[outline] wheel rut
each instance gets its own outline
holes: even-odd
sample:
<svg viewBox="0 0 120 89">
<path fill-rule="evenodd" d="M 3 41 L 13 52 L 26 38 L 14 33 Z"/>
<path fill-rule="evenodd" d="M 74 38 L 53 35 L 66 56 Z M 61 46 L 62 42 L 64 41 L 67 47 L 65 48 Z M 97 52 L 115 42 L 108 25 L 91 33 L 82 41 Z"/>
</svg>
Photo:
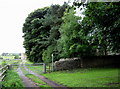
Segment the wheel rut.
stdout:
<svg viewBox="0 0 120 89">
<path fill-rule="evenodd" d="M 39 87 L 35 85 L 35 83 L 25 76 L 22 71 L 20 67 L 20 65 L 17 70 L 17 72 L 23 83 L 25 87 L 25 89 L 33 89 L 31 88 L 36 89 L 41 89 Z"/>
</svg>

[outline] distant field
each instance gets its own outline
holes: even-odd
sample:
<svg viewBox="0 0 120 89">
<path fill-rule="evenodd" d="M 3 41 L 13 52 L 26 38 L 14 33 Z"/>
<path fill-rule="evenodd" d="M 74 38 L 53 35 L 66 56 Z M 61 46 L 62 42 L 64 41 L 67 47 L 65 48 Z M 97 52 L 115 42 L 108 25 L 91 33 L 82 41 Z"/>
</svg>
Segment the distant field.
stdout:
<svg viewBox="0 0 120 89">
<path fill-rule="evenodd" d="M 90 68 L 92 69 L 88 68 L 90 69 L 80 69 L 63 71 L 54 72 L 45 74 L 41 74 L 44 76 L 49 79 L 54 81 L 60 84 L 70 87 L 120 87 L 120 81 L 117 80 L 120 78 L 120 77 L 119 73 L 120 69 L 112 68 Z"/>
<path fill-rule="evenodd" d="M 1 60 L 0 59 L 0 64 L 1 66 L 2 62 L 5 62 L 5 64 L 18 64 L 23 60 L 17 60 L 11 59 L 9 60 L 3 60 L 5 61 Z"/>
<path fill-rule="evenodd" d="M 2 64 L 2 60 L 0 60 L 0 66 Z"/>
<path fill-rule="evenodd" d="M 1 57 L 4 59 L 14 59 L 15 56 L 0 56 Z"/>
</svg>

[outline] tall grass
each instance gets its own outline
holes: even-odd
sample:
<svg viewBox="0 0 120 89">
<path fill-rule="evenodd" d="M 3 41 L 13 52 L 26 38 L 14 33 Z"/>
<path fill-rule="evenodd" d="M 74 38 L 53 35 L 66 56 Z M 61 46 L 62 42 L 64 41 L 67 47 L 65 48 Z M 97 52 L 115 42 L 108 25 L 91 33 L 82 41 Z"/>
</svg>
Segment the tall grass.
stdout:
<svg viewBox="0 0 120 89">
<path fill-rule="evenodd" d="M 17 73 L 12 70 L 8 70 L 6 74 L 6 76 L 3 82 L 2 83 L 2 89 L 6 89 L 7 88 L 12 89 L 16 88 L 17 89 L 23 89 L 24 86 L 20 78 Z"/>
</svg>

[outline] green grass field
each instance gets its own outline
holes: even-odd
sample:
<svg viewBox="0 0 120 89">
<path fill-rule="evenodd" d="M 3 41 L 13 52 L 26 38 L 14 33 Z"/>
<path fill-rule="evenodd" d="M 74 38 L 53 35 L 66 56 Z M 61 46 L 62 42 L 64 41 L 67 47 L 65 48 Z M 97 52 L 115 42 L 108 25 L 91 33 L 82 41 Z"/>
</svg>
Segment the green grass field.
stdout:
<svg viewBox="0 0 120 89">
<path fill-rule="evenodd" d="M 4 59 L 14 59 L 16 57 L 14 56 L 0 56 L 1 57 Z"/>
<path fill-rule="evenodd" d="M 118 71 L 120 71 L 120 68 L 119 70 L 115 68 L 90 68 L 92 69 L 88 68 L 90 69 L 78 69 L 74 70 L 60 71 L 51 73 L 43 74 L 42 75 L 49 79 L 54 81 L 60 84 L 70 87 L 119 87 L 120 85 L 120 81 L 118 81 L 118 77 L 120 77 L 120 75 L 118 75 Z"/>
<path fill-rule="evenodd" d="M 21 64 L 19 63 L 23 60 L 16 60 L 13 59 L 9 60 L 0 60 L 0 65 L 5 64 Z"/>
<path fill-rule="evenodd" d="M 0 65 L 2 65 L 2 60 L 0 58 Z"/>
</svg>

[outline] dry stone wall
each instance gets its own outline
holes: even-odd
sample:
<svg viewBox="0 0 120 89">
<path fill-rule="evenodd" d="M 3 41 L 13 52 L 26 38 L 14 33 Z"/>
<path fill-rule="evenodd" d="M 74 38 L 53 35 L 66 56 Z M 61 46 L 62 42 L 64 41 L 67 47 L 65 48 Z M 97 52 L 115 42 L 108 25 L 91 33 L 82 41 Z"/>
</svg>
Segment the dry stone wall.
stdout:
<svg viewBox="0 0 120 89">
<path fill-rule="evenodd" d="M 80 68 L 81 67 L 80 63 L 81 65 L 79 58 L 67 58 L 65 59 L 60 59 L 60 60 L 55 62 L 55 69 L 58 70 L 67 70 L 71 69 Z"/>
<path fill-rule="evenodd" d="M 120 67 L 120 61 L 119 63 L 120 57 L 120 55 L 115 55 L 117 56 L 96 56 L 86 57 L 76 58 L 72 58 L 60 59 L 60 60 L 55 62 L 55 69 L 58 70 L 66 70 L 78 68 L 83 68 L 98 67 L 105 67 L 109 66 L 114 67 Z"/>
</svg>

